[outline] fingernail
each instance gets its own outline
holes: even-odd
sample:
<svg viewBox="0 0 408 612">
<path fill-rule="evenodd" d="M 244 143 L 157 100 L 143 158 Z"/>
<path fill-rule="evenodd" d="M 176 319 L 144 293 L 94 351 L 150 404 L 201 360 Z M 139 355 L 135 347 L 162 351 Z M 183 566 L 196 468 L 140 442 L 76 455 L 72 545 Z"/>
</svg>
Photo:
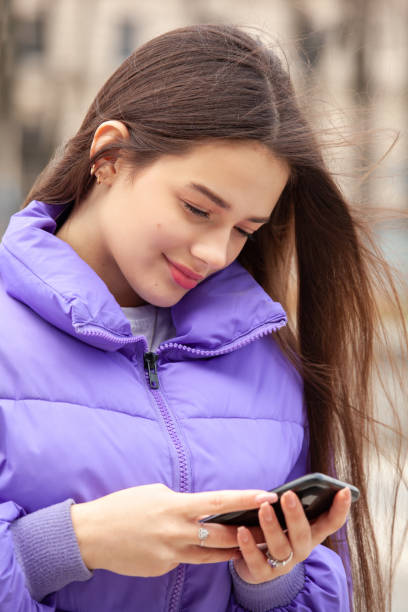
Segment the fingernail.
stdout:
<svg viewBox="0 0 408 612">
<path fill-rule="evenodd" d="M 349 488 L 345 488 L 344 490 L 343 488 L 343 499 L 344 503 L 349 503 L 351 499 L 351 492 Z"/>
<path fill-rule="evenodd" d="M 245 527 L 239 527 L 238 529 L 238 533 L 241 539 L 244 543 L 246 543 L 250 540 L 249 539 L 248 533 Z"/>
<path fill-rule="evenodd" d="M 273 518 L 272 510 L 270 504 L 268 503 L 263 503 L 261 506 L 262 511 L 264 519 L 268 522 L 271 522 Z"/>
<path fill-rule="evenodd" d="M 259 503 L 265 502 L 274 503 L 278 500 L 278 497 L 276 493 L 271 493 L 265 492 L 267 493 L 258 494 L 255 499 L 256 502 Z"/>
<path fill-rule="evenodd" d="M 288 491 L 290 492 L 285 493 L 284 497 L 285 499 L 285 503 L 287 507 L 292 509 L 296 507 L 296 498 L 295 494 L 291 491 Z"/>
</svg>

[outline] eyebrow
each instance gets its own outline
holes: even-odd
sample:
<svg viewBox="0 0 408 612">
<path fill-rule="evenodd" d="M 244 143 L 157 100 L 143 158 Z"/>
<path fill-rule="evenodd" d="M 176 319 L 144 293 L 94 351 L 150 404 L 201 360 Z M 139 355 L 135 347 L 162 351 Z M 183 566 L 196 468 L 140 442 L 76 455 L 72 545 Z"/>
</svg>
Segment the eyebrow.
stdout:
<svg viewBox="0 0 408 612">
<path fill-rule="evenodd" d="M 204 185 L 192 182 L 187 186 L 199 192 L 203 195 L 209 199 L 215 204 L 220 207 L 228 210 L 232 208 L 231 205 Z M 252 217 L 247 220 L 256 223 L 265 223 L 269 221 L 271 217 Z"/>
</svg>

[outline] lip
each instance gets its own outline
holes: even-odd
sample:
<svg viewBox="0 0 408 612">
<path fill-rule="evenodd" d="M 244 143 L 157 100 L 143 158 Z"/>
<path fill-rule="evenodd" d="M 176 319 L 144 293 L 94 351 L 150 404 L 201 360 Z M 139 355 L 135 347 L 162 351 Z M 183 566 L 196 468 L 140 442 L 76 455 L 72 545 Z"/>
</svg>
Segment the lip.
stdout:
<svg viewBox="0 0 408 612">
<path fill-rule="evenodd" d="M 198 283 L 200 279 L 201 281 L 204 277 L 194 272 L 182 265 L 177 263 L 177 264 L 165 257 L 169 266 L 172 276 L 174 281 L 182 287 L 186 289 L 193 289 Z"/>
</svg>

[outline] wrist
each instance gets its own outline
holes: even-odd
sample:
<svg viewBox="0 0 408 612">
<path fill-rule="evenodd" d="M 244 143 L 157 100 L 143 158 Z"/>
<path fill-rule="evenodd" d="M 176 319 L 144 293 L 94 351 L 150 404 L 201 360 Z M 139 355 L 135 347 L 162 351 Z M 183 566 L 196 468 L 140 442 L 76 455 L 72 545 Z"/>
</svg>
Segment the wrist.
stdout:
<svg viewBox="0 0 408 612">
<path fill-rule="evenodd" d="M 304 588 L 305 580 L 305 575 L 304 564 L 301 562 L 295 565 L 290 572 L 265 582 L 255 584 L 245 581 L 236 571 L 234 562 L 231 560 L 229 564 L 235 598 L 238 604 L 245 609 L 260 612 L 265 612 L 277 608 L 281 609 L 286 607 L 291 604 L 299 592 Z"/>
<path fill-rule="evenodd" d="M 99 539 L 96 533 L 96 525 L 93 519 L 92 502 L 85 502 L 71 505 L 71 518 L 73 527 L 77 540 L 82 559 L 87 568 L 91 571 L 100 568 L 98 561 L 98 543 Z"/>
</svg>

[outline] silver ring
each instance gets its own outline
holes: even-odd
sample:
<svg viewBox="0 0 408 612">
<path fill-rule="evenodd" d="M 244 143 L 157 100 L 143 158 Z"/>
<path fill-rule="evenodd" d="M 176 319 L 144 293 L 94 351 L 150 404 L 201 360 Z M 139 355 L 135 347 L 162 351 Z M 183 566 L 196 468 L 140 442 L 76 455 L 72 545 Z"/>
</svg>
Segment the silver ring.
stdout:
<svg viewBox="0 0 408 612">
<path fill-rule="evenodd" d="M 208 529 L 204 527 L 200 526 L 198 532 L 198 538 L 200 542 L 200 546 L 204 546 L 205 544 L 205 540 L 209 537 L 209 533 L 210 533 Z"/>
<path fill-rule="evenodd" d="M 270 552 L 267 550 L 266 552 L 267 562 L 272 568 L 283 567 L 289 563 L 292 560 L 293 556 L 293 551 L 291 551 L 289 555 L 286 559 L 282 560 L 278 560 L 271 556 Z"/>
</svg>

